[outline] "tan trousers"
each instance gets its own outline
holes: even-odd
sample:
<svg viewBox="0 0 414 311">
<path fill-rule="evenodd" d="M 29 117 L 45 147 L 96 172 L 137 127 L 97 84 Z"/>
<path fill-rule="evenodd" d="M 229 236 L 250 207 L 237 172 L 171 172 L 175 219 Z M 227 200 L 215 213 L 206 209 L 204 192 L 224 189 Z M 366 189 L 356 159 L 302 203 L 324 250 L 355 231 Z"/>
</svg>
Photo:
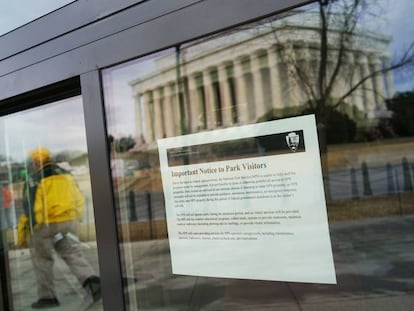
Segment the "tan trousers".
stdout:
<svg viewBox="0 0 414 311">
<path fill-rule="evenodd" d="M 92 267 L 82 254 L 81 250 L 81 246 L 77 238 L 79 225 L 77 221 L 68 221 L 59 223 L 43 225 L 36 229 L 31 238 L 31 245 L 32 261 L 34 266 L 38 287 L 38 294 L 39 298 L 51 298 L 56 297 L 53 282 L 54 278 L 53 271 L 53 252 L 56 251 L 69 267 L 71 271 L 77 278 L 81 284 L 89 277 L 96 274 Z"/>
</svg>

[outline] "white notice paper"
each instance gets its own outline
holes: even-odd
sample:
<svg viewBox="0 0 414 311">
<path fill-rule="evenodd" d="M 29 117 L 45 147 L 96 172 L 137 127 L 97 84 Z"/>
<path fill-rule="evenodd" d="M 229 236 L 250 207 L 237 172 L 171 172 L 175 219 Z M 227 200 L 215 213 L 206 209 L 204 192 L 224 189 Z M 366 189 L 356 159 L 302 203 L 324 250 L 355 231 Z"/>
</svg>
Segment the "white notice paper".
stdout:
<svg viewBox="0 0 414 311">
<path fill-rule="evenodd" d="M 335 284 L 336 280 L 327 217 L 315 119 L 313 115 L 297 117 L 158 140 L 161 171 L 166 207 L 166 212 L 173 273 L 183 275 Z"/>
</svg>

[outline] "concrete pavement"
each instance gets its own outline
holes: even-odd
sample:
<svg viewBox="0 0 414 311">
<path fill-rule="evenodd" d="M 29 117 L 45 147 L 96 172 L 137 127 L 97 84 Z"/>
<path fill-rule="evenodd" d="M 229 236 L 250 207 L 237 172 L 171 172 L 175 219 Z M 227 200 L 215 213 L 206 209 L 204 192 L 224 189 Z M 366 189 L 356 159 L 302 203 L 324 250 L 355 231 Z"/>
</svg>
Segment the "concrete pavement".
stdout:
<svg viewBox="0 0 414 311">
<path fill-rule="evenodd" d="M 172 275 L 168 240 L 158 240 L 138 242 L 123 245 L 122 249 L 128 249 L 131 260 L 126 267 L 131 273 L 126 291 L 132 310 L 252 310 L 256 311 L 265 310 L 308 311 L 341 310 L 412 311 L 414 304 L 414 216 L 399 216 L 377 219 L 335 222 L 329 223 L 338 284 L 330 285 L 210 278 Z M 36 287 L 28 250 L 10 251 L 10 260 L 15 310 L 30 310 L 30 304 L 36 300 Z M 84 295 L 78 283 L 64 263 L 59 260 L 55 265 L 56 285 L 61 306 L 55 310 L 82 310 Z M 84 244 L 85 254 L 96 267 L 96 245 L 92 243 Z M 102 310 L 102 305 L 98 303 L 88 310 Z"/>
</svg>

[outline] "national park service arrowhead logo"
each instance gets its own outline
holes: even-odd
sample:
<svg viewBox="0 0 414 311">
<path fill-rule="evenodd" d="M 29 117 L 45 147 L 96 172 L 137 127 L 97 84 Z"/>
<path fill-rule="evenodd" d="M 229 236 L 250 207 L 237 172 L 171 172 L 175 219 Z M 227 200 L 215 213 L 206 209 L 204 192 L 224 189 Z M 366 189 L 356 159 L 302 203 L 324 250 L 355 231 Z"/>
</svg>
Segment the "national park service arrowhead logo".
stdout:
<svg viewBox="0 0 414 311">
<path fill-rule="evenodd" d="M 299 145 L 300 137 L 299 135 L 294 132 L 290 132 L 286 137 L 286 141 L 289 148 L 295 153 Z"/>
</svg>

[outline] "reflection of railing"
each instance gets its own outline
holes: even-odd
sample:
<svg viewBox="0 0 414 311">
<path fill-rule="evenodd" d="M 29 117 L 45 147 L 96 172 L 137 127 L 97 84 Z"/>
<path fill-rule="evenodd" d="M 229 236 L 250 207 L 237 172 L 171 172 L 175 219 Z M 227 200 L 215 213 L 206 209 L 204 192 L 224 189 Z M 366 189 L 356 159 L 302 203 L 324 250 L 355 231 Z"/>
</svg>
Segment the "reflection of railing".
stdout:
<svg viewBox="0 0 414 311">
<path fill-rule="evenodd" d="M 413 192 L 414 164 L 410 163 L 407 159 L 403 158 L 400 163 L 392 164 L 389 163 L 383 166 L 370 167 L 365 162 L 361 163 L 360 167 L 343 170 L 329 171 L 329 183 L 332 201 L 349 200 L 364 198 L 377 197 L 381 200 L 381 196 L 396 196 L 399 201 L 399 213 L 402 213 L 401 193 Z M 121 229 L 120 234 L 125 234 L 126 229 L 130 240 L 145 240 L 167 238 L 167 229 L 164 197 L 162 191 L 129 191 L 125 200 L 120 200 L 124 205 L 118 207 L 118 222 Z"/>
<path fill-rule="evenodd" d="M 167 233 L 165 209 L 164 197 L 162 192 L 138 191 L 130 191 L 128 194 L 127 208 L 123 209 L 128 213 L 122 215 L 118 215 L 120 229 L 119 231 L 120 235 L 124 234 L 123 230 L 128 230 L 129 239 L 134 240 L 145 240 L 165 238 L 167 237 Z"/>
<path fill-rule="evenodd" d="M 149 221 L 165 219 L 165 210 L 164 197 L 162 192 L 138 191 L 135 192 L 131 191 L 129 192 L 128 213 L 128 222 L 141 221 Z"/>
<path fill-rule="evenodd" d="M 329 183 L 332 200 L 350 199 L 364 197 L 397 194 L 404 192 L 409 192 L 413 191 L 413 182 L 414 166 L 408 162 L 404 157 L 401 162 L 393 165 L 389 163 L 383 166 L 369 167 L 365 162 L 361 163 L 361 168 L 352 168 L 348 170 L 339 170 L 329 172 Z"/>
</svg>

